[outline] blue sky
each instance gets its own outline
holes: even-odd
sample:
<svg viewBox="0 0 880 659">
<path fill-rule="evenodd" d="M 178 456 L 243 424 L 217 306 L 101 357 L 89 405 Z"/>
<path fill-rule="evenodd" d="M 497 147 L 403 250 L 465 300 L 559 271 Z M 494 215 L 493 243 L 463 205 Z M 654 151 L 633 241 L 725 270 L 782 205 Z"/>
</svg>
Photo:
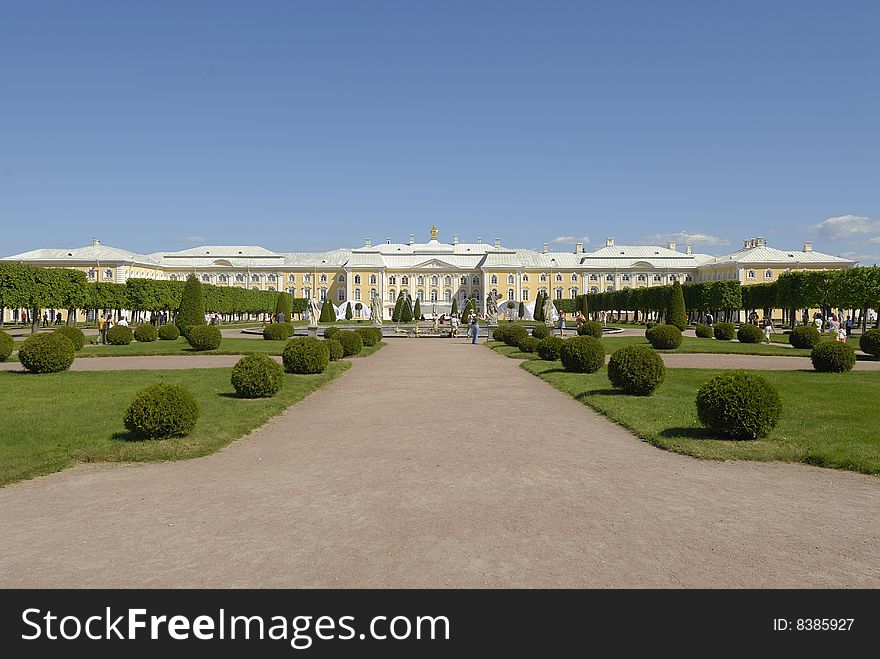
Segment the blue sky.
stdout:
<svg viewBox="0 0 880 659">
<path fill-rule="evenodd" d="M 811 238 L 819 250 L 880 260 L 880 56 L 880 2 L 665 2 L 374 1 L 270 2 L 1 0 L 0 17 L 0 251 L 5 255 L 38 247 L 84 245 L 93 237 L 141 252 L 187 248 L 199 244 L 260 244 L 281 252 L 361 245 L 364 238 L 425 239 L 433 222 L 445 238 L 501 237 L 508 246 L 535 247 L 557 239 L 561 250 L 584 235 L 595 248 L 612 234 L 621 243 L 690 238 L 700 250 L 720 254 L 756 234 L 783 248 Z"/>
</svg>

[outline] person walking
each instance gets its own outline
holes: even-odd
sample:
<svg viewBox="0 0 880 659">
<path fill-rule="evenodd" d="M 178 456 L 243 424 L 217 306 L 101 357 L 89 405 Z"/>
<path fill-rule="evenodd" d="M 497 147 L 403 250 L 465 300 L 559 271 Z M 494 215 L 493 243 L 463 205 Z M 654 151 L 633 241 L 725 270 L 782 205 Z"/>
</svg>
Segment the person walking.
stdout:
<svg viewBox="0 0 880 659">
<path fill-rule="evenodd" d="M 837 331 L 837 341 L 845 344 L 848 336 L 846 326 L 841 325 Z"/>
<path fill-rule="evenodd" d="M 565 320 L 563 312 L 559 312 L 558 326 L 560 334 L 560 338 L 564 338 Z"/>
<path fill-rule="evenodd" d="M 479 324 L 478 317 L 472 313 L 469 317 L 469 328 L 472 339 L 472 344 L 476 344 L 479 330 Z"/>
<path fill-rule="evenodd" d="M 98 320 L 99 342 L 103 344 L 107 344 L 107 320 L 105 316 L 99 316 Z"/>
<path fill-rule="evenodd" d="M 845 330 L 847 338 L 851 336 L 852 332 L 853 322 L 852 317 L 848 315 L 845 322 Z"/>
<path fill-rule="evenodd" d="M 44 311 L 42 322 L 42 327 L 48 327 L 49 323 L 48 313 Z"/>
<path fill-rule="evenodd" d="M 771 319 L 765 316 L 762 322 L 764 333 L 766 343 L 771 344 L 771 336 L 773 332 L 773 327 Z"/>
<path fill-rule="evenodd" d="M 713 325 L 714 320 L 713 316 L 711 312 L 707 312 L 705 316 L 705 324 L 710 327 Z"/>
</svg>

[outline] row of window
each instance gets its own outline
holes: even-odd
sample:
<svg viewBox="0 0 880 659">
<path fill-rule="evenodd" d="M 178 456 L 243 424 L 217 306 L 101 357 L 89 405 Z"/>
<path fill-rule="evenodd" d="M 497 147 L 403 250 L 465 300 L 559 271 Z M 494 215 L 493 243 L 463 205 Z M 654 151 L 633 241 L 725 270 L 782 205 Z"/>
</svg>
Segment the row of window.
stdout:
<svg viewBox="0 0 880 659">
<path fill-rule="evenodd" d="M 97 280 L 98 275 L 98 271 L 93 268 L 88 271 L 87 276 L 89 280 L 93 281 Z M 104 270 L 103 276 L 104 280 L 113 280 L 113 270 L 109 268 Z"/>
</svg>

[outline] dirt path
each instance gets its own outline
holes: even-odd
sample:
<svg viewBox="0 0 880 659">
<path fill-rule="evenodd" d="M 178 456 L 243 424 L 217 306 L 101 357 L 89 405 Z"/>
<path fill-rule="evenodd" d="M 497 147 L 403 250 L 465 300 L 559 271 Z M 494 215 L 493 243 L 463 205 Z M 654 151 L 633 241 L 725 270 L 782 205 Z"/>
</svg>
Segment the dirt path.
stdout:
<svg viewBox="0 0 880 659">
<path fill-rule="evenodd" d="M 246 438 L 209 457 L 177 463 L 83 467 L 0 489 L 0 587 L 162 586 L 490 587 L 879 586 L 880 478 L 801 465 L 705 462 L 655 449 L 519 368 L 519 362 L 476 346 L 450 341 L 395 341 L 369 359 L 355 360 L 346 375 Z"/>
</svg>

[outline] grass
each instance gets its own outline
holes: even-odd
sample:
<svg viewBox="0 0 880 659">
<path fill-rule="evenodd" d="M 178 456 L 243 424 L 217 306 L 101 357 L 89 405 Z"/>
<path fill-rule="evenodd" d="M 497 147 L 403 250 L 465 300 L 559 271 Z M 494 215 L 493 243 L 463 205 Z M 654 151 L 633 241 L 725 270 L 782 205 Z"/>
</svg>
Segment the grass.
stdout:
<svg viewBox="0 0 880 659">
<path fill-rule="evenodd" d="M 207 455 L 241 437 L 336 378 L 351 366 L 346 360 L 330 363 L 324 373 L 316 375 L 286 375 L 284 386 L 274 398 L 250 400 L 238 399 L 230 382 L 231 369 L 91 372 L 68 372 L 40 375 L 0 372 L 0 396 L 8 407 L 0 431 L 0 485 L 58 471 L 78 462 L 131 462 L 177 460 Z M 202 413 L 193 433 L 189 437 L 150 441 L 129 441 L 122 421 L 124 411 L 139 389 L 158 382 L 178 384 L 193 392 Z"/>
<path fill-rule="evenodd" d="M 697 420 L 695 397 L 698 387 L 720 371 L 697 369 L 667 369 L 665 381 L 650 398 L 623 395 L 611 387 L 605 367 L 595 374 L 576 374 L 563 371 L 560 362 L 524 361 L 521 367 L 630 430 L 649 443 L 667 450 L 705 459 L 801 462 L 820 466 L 852 470 L 870 474 L 880 474 L 880 437 L 870 420 L 876 410 L 876 401 L 880 399 L 880 377 L 871 372 L 852 372 L 844 374 L 830 374 L 807 371 L 769 371 L 760 373 L 778 389 L 783 401 L 783 416 L 778 426 L 766 439 L 751 441 L 731 441 L 714 438 Z"/>
<path fill-rule="evenodd" d="M 661 351 L 659 352 L 697 354 L 701 353 L 785 356 L 810 356 L 810 350 L 804 349 L 796 349 L 780 345 L 756 344 L 745 344 L 734 341 L 722 341 L 711 339 L 700 339 L 692 337 L 683 337 L 682 344 L 677 350 Z M 637 344 L 642 345 L 651 345 L 643 336 L 604 336 L 601 340 L 607 354 L 611 354 L 616 350 L 624 346 Z M 537 357 L 529 353 L 523 353 L 514 348 L 509 350 L 498 350 L 504 354 L 513 358 L 528 359 L 533 359 Z M 490 340 L 487 345 L 493 348 L 504 345 Z M 574 336 L 572 332 L 567 337 Z"/>
</svg>

